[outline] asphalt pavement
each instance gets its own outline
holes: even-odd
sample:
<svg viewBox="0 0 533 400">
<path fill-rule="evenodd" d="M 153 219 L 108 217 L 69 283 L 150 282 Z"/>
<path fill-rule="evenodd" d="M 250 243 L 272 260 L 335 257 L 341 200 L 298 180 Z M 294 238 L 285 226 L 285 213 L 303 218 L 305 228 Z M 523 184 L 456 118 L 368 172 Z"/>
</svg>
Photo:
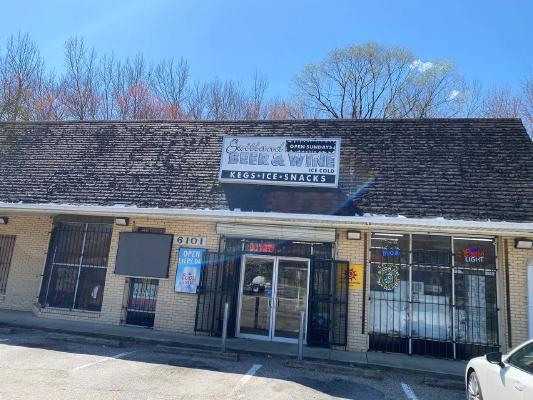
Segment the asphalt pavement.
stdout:
<svg viewBox="0 0 533 400">
<path fill-rule="evenodd" d="M 363 370 L 355 368 L 315 367 L 309 364 L 264 356 L 241 355 L 238 361 L 199 353 L 168 353 L 159 351 L 155 346 L 147 344 L 123 347 L 93 343 L 77 343 L 47 336 L 45 332 L 23 331 L 10 334 L 0 332 L 0 399 L 54 399 L 225 399 L 357 399 L 361 400 L 386 399 L 411 399 L 452 400 L 465 398 L 463 391 L 426 386 L 421 375 L 395 371 L 365 374 Z"/>
</svg>

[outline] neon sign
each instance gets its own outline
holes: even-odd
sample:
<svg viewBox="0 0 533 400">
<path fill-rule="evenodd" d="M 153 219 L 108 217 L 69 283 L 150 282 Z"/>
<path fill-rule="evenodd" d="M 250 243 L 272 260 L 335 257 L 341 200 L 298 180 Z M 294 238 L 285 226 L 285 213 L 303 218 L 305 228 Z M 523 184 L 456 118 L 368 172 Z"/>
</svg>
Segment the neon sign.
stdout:
<svg viewBox="0 0 533 400">
<path fill-rule="evenodd" d="M 272 243 L 262 243 L 252 242 L 248 244 L 248 250 L 249 252 L 262 253 L 274 253 L 275 251 L 275 245 Z"/>
<path fill-rule="evenodd" d="M 383 249 L 382 252 L 382 254 L 384 257 L 389 256 L 400 256 L 400 250 L 398 249 Z"/>
<path fill-rule="evenodd" d="M 470 263 L 480 263 L 484 262 L 485 255 L 485 251 L 476 247 L 471 247 L 463 250 L 463 254 L 465 262 Z"/>
</svg>

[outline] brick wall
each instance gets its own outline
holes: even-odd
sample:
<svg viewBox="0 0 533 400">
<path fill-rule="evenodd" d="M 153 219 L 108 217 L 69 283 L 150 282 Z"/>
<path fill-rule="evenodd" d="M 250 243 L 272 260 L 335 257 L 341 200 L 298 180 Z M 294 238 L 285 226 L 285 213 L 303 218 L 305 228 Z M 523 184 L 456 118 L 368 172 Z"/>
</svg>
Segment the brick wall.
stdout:
<svg viewBox="0 0 533 400">
<path fill-rule="evenodd" d="M 50 234 L 52 227 L 52 220 L 48 217 L 16 216 L 11 216 L 7 225 L 0 225 L 0 235 L 15 235 L 16 239 L 7 284 L 5 296 L 0 296 L 0 308 L 6 308 L 16 310 L 30 311 L 38 296 L 43 272 Z"/>
<path fill-rule="evenodd" d="M 348 313 L 348 338 L 347 349 L 351 351 L 366 351 L 368 348 L 368 317 L 368 302 L 366 303 L 365 324 L 365 333 L 362 333 L 363 313 L 363 290 L 349 290 Z M 336 259 L 343 260 L 353 263 L 364 265 L 364 239 L 362 236 L 361 240 L 348 240 L 346 231 L 340 229 L 337 234 L 336 255 Z M 369 288 L 369 271 L 367 271 L 367 288 Z M 368 261 L 365 267 L 368 268 Z"/>
<path fill-rule="evenodd" d="M 529 339 L 528 338 L 528 307 L 527 266 L 528 262 L 533 256 L 533 250 L 516 249 L 514 246 L 514 238 L 501 238 L 498 248 L 499 250 L 500 272 L 500 284 L 501 336 L 503 351 L 509 351 L 508 345 L 507 312 L 508 309 L 506 297 L 505 272 L 505 240 L 507 244 L 509 272 L 510 309 L 511 323 L 511 336 L 512 348 Z"/>
<path fill-rule="evenodd" d="M 175 235 L 208 237 L 206 248 L 215 251 L 218 247 L 218 237 L 215 230 L 215 222 L 156 219 L 131 219 L 129 226 L 115 226 L 111 242 L 109 263 L 106 278 L 101 315 L 101 321 L 118 325 L 125 317 L 123 306 L 127 299 L 127 288 L 126 277 L 114 274 L 114 269 L 120 232 L 134 231 L 139 227 L 149 227 L 164 228 L 166 233 Z M 180 246 L 173 245 L 171 254 L 169 274 L 169 279 L 159 279 L 154 328 L 185 333 L 194 333 L 194 326 L 197 295 L 185 293 L 175 293 L 174 291 L 177 262 L 177 254 Z"/>
<path fill-rule="evenodd" d="M 10 218 L 8 225 L 0 225 L 0 234 L 17 235 L 5 296 L 0 297 L 0 308 L 33 311 L 43 317 L 92 320 L 113 324 L 120 324 L 125 318 L 124 307 L 128 293 L 126 277 L 113 274 L 120 232 L 133 231 L 140 227 L 152 227 L 165 228 L 166 233 L 177 235 L 207 237 L 207 248 L 215 251 L 218 247 L 218 237 L 215 230 L 215 222 L 161 219 L 131 219 L 129 226 L 114 226 L 111 244 L 102 308 L 100 313 L 50 309 L 38 309 L 34 304 L 38 296 L 45 262 L 52 222 L 50 217 L 15 216 Z M 504 240 L 507 239 L 511 300 L 510 305 L 512 325 L 512 343 L 514 347 L 528 338 L 527 278 L 527 261 L 533 258 L 533 250 L 522 250 L 514 249 L 514 238 L 498 238 L 500 329 L 502 350 L 507 351 L 508 340 Z M 197 296 L 193 294 L 174 293 L 178 245 L 173 245 L 170 263 L 169 278 L 160 280 L 156 308 L 155 329 L 194 334 L 194 324 Z M 361 333 L 363 318 L 363 291 L 350 289 L 348 309 L 348 350 L 357 351 L 365 351 L 368 347 L 368 325 L 369 309 L 366 301 L 365 320 L 365 333 Z M 345 230 L 338 230 L 336 248 L 336 259 L 364 265 L 364 240 L 347 240 Z M 370 279 L 367 262 L 367 289 Z M 368 248 L 371 239 L 368 235 Z"/>
</svg>

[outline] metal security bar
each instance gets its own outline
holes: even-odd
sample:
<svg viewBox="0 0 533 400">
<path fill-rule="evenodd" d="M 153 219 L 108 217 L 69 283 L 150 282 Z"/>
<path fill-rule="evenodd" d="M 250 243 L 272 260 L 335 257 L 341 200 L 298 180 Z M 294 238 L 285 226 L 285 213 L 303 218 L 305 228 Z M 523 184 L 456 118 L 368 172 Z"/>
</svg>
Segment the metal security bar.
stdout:
<svg viewBox="0 0 533 400">
<path fill-rule="evenodd" d="M 229 303 L 228 337 L 234 336 L 235 332 L 239 294 L 239 281 L 241 269 L 241 261 L 243 254 L 263 254 L 290 257 L 306 257 L 311 259 L 310 282 L 308 305 L 307 343 L 311 345 L 328 346 L 346 346 L 348 310 L 348 281 L 347 276 L 349 269 L 348 262 L 331 260 L 331 244 L 288 242 L 277 242 L 269 248 L 263 246 L 264 242 L 260 240 L 227 239 L 225 243 L 225 252 L 205 252 L 203 267 L 198 290 L 195 331 L 207 333 L 211 335 L 221 335 L 222 330 L 224 303 Z M 268 250 L 267 254 L 262 250 Z"/>
<path fill-rule="evenodd" d="M 126 308 L 126 316 L 125 323 L 127 324 L 148 327 L 153 327 L 155 318 L 157 295 L 159 282 L 157 279 L 135 278 L 129 278 L 129 287 L 128 300 Z"/>
<path fill-rule="evenodd" d="M 370 297 L 369 346 L 370 350 L 426 355 L 445 358 L 466 359 L 499 349 L 498 338 L 497 272 L 491 250 L 492 242 L 488 241 L 478 244 L 471 239 L 450 240 L 450 251 L 419 249 L 413 249 L 409 236 L 391 235 L 399 238 L 376 238 L 371 250 L 370 275 Z"/>
<path fill-rule="evenodd" d="M 14 247 L 16 239 L 16 236 L 10 235 L 0 235 L 0 295 L 5 295 L 7 286 L 7 282 L 9 274 Z"/>
<path fill-rule="evenodd" d="M 311 274 L 309 308 L 308 333 L 308 344 L 319 346 L 327 346 L 331 345 L 340 346 L 346 346 L 347 340 L 348 296 L 348 288 L 349 280 L 348 278 L 349 266 L 348 262 L 335 260 L 312 259 L 311 266 Z"/>
<path fill-rule="evenodd" d="M 498 330 L 497 279 L 497 269 L 454 267 L 455 291 L 455 312 L 454 327 L 456 338 L 456 348 L 457 358 L 467 359 L 495 351 L 499 351 Z"/>
<path fill-rule="evenodd" d="M 198 287 L 197 308 L 195 323 L 195 331 L 207 333 L 211 335 L 222 335 L 224 303 L 228 302 L 229 306 L 228 329 L 227 334 L 231 337 L 235 335 L 236 315 L 238 296 L 241 254 L 240 252 L 226 252 L 222 253 L 214 252 L 207 252 L 205 253 L 200 282 Z"/>
<path fill-rule="evenodd" d="M 96 223 L 59 223 L 54 227 L 51 237 L 48 255 L 39 299 L 42 306 L 93 311 L 100 311 L 102 302 L 108 260 L 108 256 L 113 225 Z"/>
</svg>

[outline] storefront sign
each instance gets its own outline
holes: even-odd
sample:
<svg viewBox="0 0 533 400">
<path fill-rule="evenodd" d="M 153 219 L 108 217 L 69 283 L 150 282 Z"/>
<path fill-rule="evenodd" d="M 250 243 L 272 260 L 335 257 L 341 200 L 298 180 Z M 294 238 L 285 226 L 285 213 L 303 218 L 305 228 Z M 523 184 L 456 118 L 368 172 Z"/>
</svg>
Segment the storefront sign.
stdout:
<svg viewBox="0 0 533 400">
<path fill-rule="evenodd" d="M 203 257 L 206 250 L 202 249 L 180 248 L 178 256 L 178 262 L 176 275 L 175 290 L 177 292 L 192 293 L 196 293 L 200 278 Z"/>
<path fill-rule="evenodd" d="M 230 137 L 224 137 L 223 143 L 219 178 L 220 182 L 254 184 L 289 185 L 328 187 L 338 187 L 338 182 L 340 147 L 340 139 L 291 138 L 279 137 Z"/>
<path fill-rule="evenodd" d="M 187 236 L 175 236 L 174 240 L 174 244 L 176 245 L 183 246 L 200 246 L 198 247 L 206 246 L 207 241 L 207 237 Z"/>
<path fill-rule="evenodd" d="M 349 263 L 349 269 L 347 274 L 348 282 L 348 286 L 349 290 L 353 290 L 360 291 L 363 289 L 363 284 L 364 272 L 363 265 L 359 264 Z M 345 285 L 346 274 L 343 273 L 344 267 L 340 264 L 338 267 L 338 283 L 340 287 Z"/>
</svg>

